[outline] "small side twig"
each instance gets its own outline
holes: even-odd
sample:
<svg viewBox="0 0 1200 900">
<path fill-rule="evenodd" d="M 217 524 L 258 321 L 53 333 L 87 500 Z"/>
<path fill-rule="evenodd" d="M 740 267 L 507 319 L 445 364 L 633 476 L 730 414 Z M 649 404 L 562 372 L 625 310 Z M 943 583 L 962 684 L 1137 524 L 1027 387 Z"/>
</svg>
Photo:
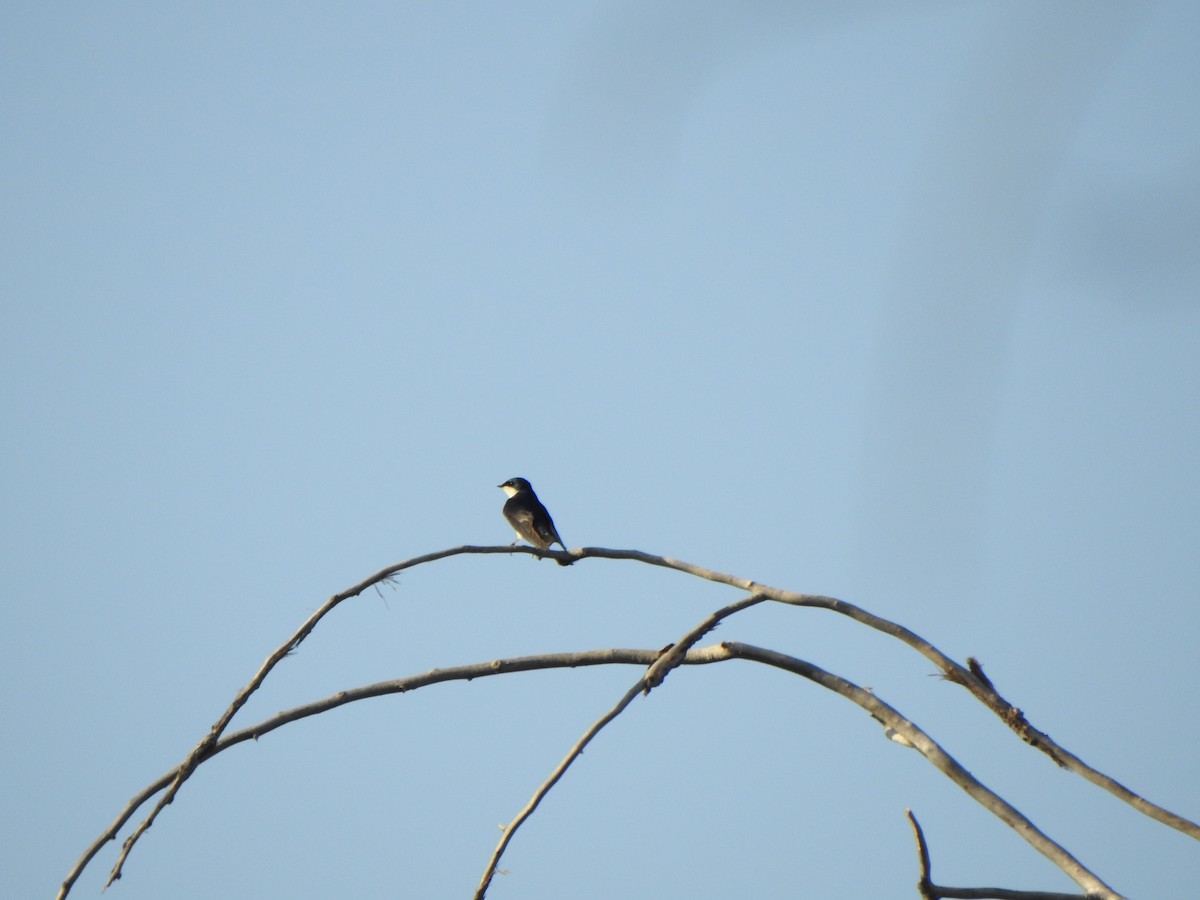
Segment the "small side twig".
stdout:
<svg viewBox="0 0 1200 900">
<path fill-rule="evenodd" d="M 937 900 L 933 889 L 931 874 L 931 863 L 929 854 L 922 830 L 915 816 L 910 809 L 906 809 L 906 814 L 914 831 L 918 847 L 920 866 L 920 877 L 918 883 L 918 891 L 923 900 Z"/>
<path fill-rule="evenodd" d="M 918 885 L 918 891 L 923 900 L 1087 900 L 1092 895 L 1056 892 L 1026 891 L 989 887 L 977 888 L 959 888 L 939 886 L 932 882 L 929 851 L 921 827 L 911 809 L 906 809 L 906 814 L 914 831 L 920 859 L 921 875 Z"/>
</svg>

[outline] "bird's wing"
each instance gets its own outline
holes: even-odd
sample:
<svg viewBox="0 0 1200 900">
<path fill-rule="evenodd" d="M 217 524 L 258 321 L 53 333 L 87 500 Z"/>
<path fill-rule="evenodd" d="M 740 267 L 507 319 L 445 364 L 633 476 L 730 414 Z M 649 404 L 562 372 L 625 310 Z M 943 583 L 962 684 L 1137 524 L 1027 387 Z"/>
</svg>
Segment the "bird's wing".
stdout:
<svg viewBox="0 0 1200 900">
<path fill-rule="evenodd" d="M 552 519 L 543 506 L 543 511 L 544 515 L 538 525 L 538 535 L 545 541 L 547 550 L 551 544 L 557 543 L 565 549 L 565 544 L 559 536 Z"/>
<path fill-rule="evenodd" d="M 534 510 L 517 504 L 511 504 L 504 507 L 504 513 L 510 524 L 521 538 L 536 546 L 542 543 L 542 538 L 535 526 L 536 516 Z"/>
</svg>

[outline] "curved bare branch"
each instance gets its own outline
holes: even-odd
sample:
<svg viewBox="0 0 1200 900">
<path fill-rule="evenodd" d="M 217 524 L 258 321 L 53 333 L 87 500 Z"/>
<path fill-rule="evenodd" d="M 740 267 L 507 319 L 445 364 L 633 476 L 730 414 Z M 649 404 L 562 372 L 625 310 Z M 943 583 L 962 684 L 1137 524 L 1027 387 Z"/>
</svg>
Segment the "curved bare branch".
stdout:
<svg viewBox="0 0 1200 900">
<path fill-rule="evenodd" d="M 435 669 L 421 674 L 372 684 L 339 692 L 329 697 L 280 712 L 267 719 L 224 736 L 213 744 L 198 761 L 197 765 L 240 743 L 254 741 L 287 724 L 326 712 L 347 704 L 377 697 L 406 692 L 435 684 L 453 681 L 469 681 L 494 675 L 543 669 L 570 668 L 617 664 L 651 666 L 661 655 L 653 650 L 611 649 L 578 653 L 547 654 Z M 65 898 L 83 870 L 106 843 L 115 839 L 120 830 L 148 800 L 174 783 L 179 773 L 179 767 L 175 767 L 135 794 L 116 818 L 82 855 L 61 887 L 57 898 Z"/>
<path fill-rule="evenodd" d="M 1011 704 L 999 694 L 976 661 L 968 669 L 947 656 L 931 643 L 905 627 L 837 598 L 786 591 L 669 558 L 637 551 L 584 547 L 565 554 L 545 554 L 585 558 L 626 559 L 675 570 L 707 580 L 763 595 L 777 602 L 791 605 L 826 609 L 846 616 L 903 642 L 937 665 L 946 679 L 964 687 L 993 712 L 1024 741 L 1049 756 L 1058 765 L 1071 771 L 1110 793 L 1144 815 L 1200 841 L 1200 825 L 1146 799 L 1111 777 L 1093 768 L 1028 722 L 1021 710 Z"/>
<path fill-rule="evenodd" d="M 586 558 L 624 559 L 667 568 L 740 589 L 785 604 L 830 609 L 901 640 L 938 665 L 946 678 L 967 688 L 1027 742 L 1049 754 L 1053 760 L 1105 789 L 1146 815 L 1200 840 L 1200 826 L 1148 801 L 1106 775 L 1095 770 L 1030 725 L 1019 709 L 1006 702 L 996 691 L 977 664 L 966 669 L 912 631 L 837 598 L 786 591 L 677 560 L 640 551 L 589 547 L 565 551 L 543 551 L 533 547 L 465 545 L 411 558 L 384 569 L 326 601 L 303 625 L 271 654 L 214 725 L 173 772 L 168 788 L 150 813 L 127 839 L 105 887 L 121 877 L 123 866 L 134 845 L 174 797 L 201 761 L 212 755 L 233 718 L 280 660 L 292 653 L 334 607 L 406 569 L 457 555 L 506 554 L 520 553 L 553 559 L 567 565 Z M 110 841 L 144 800 L 127 809 L 83 854 L 62 884 L 58 896 L 62 900 L 85 867 L 105 842 Z"/>
<path fill-rule="evenodd" d="M 777 652 L 736 642 L 724 642 L 718 646 L 732 657 L 756 661 L 800 675 L 852 701 L 885 725 L 901 735 L 932 764 L 987 810 L 998 817 L 1090 894 L 1105 900 L 1123 900 L 1120 896 L 1062 847 L 1042 832 L 1018 810 L 975 778 L 926 733 L 873 693 L 808 662 Z"/>
<path fill-rule="evenodd" d="M 173 801 L 178 791 L 224 732 L 232 719 L 259 687 L 277 663 L 296 649 L 326 615 L 342 602 L 381 582 L 387 581 L 400 571 L 425 563 L 460 554 L 508 553 L 526 548 L 500 547 L 474 547 L 462 546 L 419 556 L 383 569 L 353 587 L 333 596 L 305 621 L 297 631 L 269 655 L 253 678 L 237 694 L 231 704 L 178 768 L 171 784 L 150 813 L 128 837 L 105 885 L 105 889 L 121 877 L 124 864 L 134 845 L 153 824 L 159 813 Z M 96 848 L 90 850 L 65 880 L 58 897 L 65 897 L 78 874 L 95 853 Z"/>
<path fill-rule="evenodd" d="M 435 669 L 417 675 L 363 686 L 279 713 L 263 721 L 223 737 L 211 747 L 201 762 L 239 743 L 257 739 L 287 724 L 361 700 L 409 691 L 444 682 L 475 679 L 521 671 L 619 664 L 646 666 L 647 670 L 615 708 L 593 727 L 559 768 L 536 796 L 539 801 L 556 782 L 579 749 L 651 682 L 653 667 L 665 657 L 662 650 L 612 649 L 574 653 L 547 654 Z M 1051 848 L 1058 848 L 1063 856 L 1046 853 L 1053 861 L 1078 866 L 1084 884 L 1089 876 L 1095 880 L 1094 896 L 1115 900 L 1119 897 L 1002 800 L 977 781 L 916 726 L 870 692 L 813 665 L 787 655 L 744 644 L 729 642 L 688 651 L 679 664 L 691 666 L 741 659 L 769 665 L 801 675 L 854 701 L 887 726 L 897 731 L 972 796 L 1003 819 L 1045 854 L 1046 850 L 1028 835 L 1038 836 Z M 174 782 L 179 770 L 172 770 L 134 796 L 106 834 L 114 834 L 144 802 Z M 728 607 L 692 631 L 697 636 L 711 629 L 714 617 L 729 614 Z M 1026 832 L 1009 821 L 1013 814 L 1028 827 Z M 748 598 L 732 606 L 745 607 L 757 598 Z M 1000 802 L 995 809 L 987 800 L 994 797 Z M 108 837 L 103 837 L 96 845 L 101 846 Z M 509 825 L 509 840 L 515 826 Z"/>
</svg>

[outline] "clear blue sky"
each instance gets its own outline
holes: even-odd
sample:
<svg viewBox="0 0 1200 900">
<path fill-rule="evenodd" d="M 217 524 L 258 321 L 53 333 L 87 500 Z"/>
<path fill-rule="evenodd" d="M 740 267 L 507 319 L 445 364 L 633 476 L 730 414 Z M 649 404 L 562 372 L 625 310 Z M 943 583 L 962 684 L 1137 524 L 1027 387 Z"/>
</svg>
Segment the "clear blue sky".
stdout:
<svg viewBox="0 0 1200 900">
<path fill-rule="evenodd" d="M 1003 694 L 1083 759 L 1186 817 L 1200 818 L 1196 656 L 1200 638 L 1200 5 L 1165 3 L 869 3 L 5 4 L 0 13 L 0 291 L 4 297 L 2 739 L 3 897 L 46 897 L 130 796 L 183 758 L 271 650 L 327 597 L 394 561 L 462 543 L 508 543 L 497 483 L 518 474 L 535 484 L 568 544 L 647 549 L 794 590 L 834 594 L 909 626 L 955 657 L 978 656 Z M 735 663 L 678 673 L 604 733 L 515 840 L 490 897 L 915 897 L 916 859 L 904 808 L 922 818 L 941 883 L 1071 890 L 1071 882 L 912 752 L 889 743 L 858 708 L 793 677 Z M 519 675 L 375 700 L 279 731 L 202 768 L 134 853 L 113 898 L 468 897 L 500 832 L 579 734 L 639 677 L 631 668 Z M 590 561 L 566 570 L 522 556 L 456 559 L 403 575 L 395 590 L 345 603 L 271 679 L 234 726 L 345 688 L 446 666 L 539 652 L 664 645 L 737 594 L 629 563 Z M 717 634 L 794 654 L 875 689 L 1116 888 L 1144 900 L 1194 897 L 1200 847 L 1049 764 L 911 651 L 824 611 L 755 608 Z M 95 897 L 117 849 L 105 848 L 72 896 Z"/>
</svg>

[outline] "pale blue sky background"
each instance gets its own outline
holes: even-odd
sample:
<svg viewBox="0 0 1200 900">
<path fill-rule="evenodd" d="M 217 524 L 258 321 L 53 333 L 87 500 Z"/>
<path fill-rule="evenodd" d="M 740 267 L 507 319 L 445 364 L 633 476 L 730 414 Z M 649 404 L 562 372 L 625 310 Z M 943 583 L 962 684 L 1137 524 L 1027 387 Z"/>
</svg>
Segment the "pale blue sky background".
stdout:
<svg viewBox="0 0 1200 900">
<path fill-rule="evenodd" d="M 977 655 L 1004 695 L 1083 759 L 1187 817 L 1200 817 L 1196 716 L 1200 521 L 1200 5 L 1180 3 L 741 3 L 5 4 L 0 11 L 3 332 L 4 708 L 0 897 L 46 897 L 133 793 L 183 758 L 271 650 L 327 597 L 392 562 L 458 543 L 508 543 L 497 483 L 515 474 L 531 478 L 569 544 L 644 548 L 795 590 L 835 594 L 909 626 L 957 658 Z M 680 672 L 606 731 L 515 840 L 490 897 L 910 897 L 918 869 L 904 807 L 922 818 L 941 883 L 1071 890 L 1071 882 L 912 752 L 889 743 L 860 710 L 794 677 L 733 664 Z M 500 832 L 573 741 L 639 677 L 631 668 L 529 674 L 375 700 L 288 728 L 206 765 L 136 850 L 112 898 L 468 897 Z M 453 560 L 403 575 L 395 592 L 345 603 L 271 679 L 234 726 L 345 688 L 444 666 L 528 653 L 667 644 L 737 593 L 628 563 L 591 561 L 569 568 L 505 556 Z M 1141 899 L 1194 897 L 1200 847 L 1048 763 L 911 651 L 826 612 L 759 607 L 717 634 L 795 654 L 876 690 L 1115 887 Z M 117 850 L 109 846 L 72 894 L 95 897 Z"/>
</svg>

